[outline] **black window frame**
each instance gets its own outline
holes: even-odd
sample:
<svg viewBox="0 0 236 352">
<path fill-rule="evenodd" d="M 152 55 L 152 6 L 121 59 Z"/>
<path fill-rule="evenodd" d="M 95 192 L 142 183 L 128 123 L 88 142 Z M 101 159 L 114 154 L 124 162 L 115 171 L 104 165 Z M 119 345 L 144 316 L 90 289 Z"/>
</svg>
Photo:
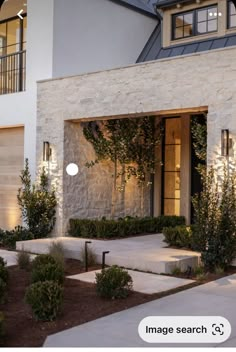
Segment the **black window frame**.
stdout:
<svg viewBox="0 0 236 352">
<path fill-rule="evenodd" d="M 8 18 L 0 21 L 0 24 L 4 24 L 8 25 L 8 23 L 15 20 L 19 20 L 20 26 L 20 30 L 19 34 L 20 40 L 18 43 L 14 43 L 13 45 L 19 44 L 19 48 L 18 52 L 19 52 L 23 51 L 24 45 L 27 42 L 24 42 L 24 25 L 23 20 L 20 20 L 18 16 L 13 16 L 15 17 Z M 27 13 L 25 13 L 21 15 L 23 18 L 27 18 Z M 4 48 L 8 49 L 7 48 L 12 45 L 7 45 L 2 47 L 2 49 Z M 7 54 L 3 55 L 4 56 Z M 1 58 L 1 54 L 0 56 Z"/>
<path fill-rule="evenodd" d="M 234 6 L 234 4 L 232 0 L 227 0 L 227 29 L 229 29 L 236 28 L 236 24 L 235 26 L 230 26 L 230 18 L 234 16 L 236 17 L 236 14 L 232 15 L 230 15 L 230 8 L 231 2 Z"/>
<path fill-rule="evenodd" d="M 217 9 L 217 14 L 218 12 L 218 4 L 216 3 L 217 4 L 212 4 L 207 6 L 193 9 L 188 11 L 180 12 L 176 13 L 172 15 L 172 19 L 171 24 L 172 28 L 171 33 L 171 40 L 175 41 L 198 36 L 205 35 L 211 33 L 216 33 L 218 30 L 218 15 L 216 19 L 217 21 L 217 26 L 216 30 L 208 31 L 207 31 L 203 33 L 198 33 L 197 28 L 197 24 L 198 24 L 197 20 L 198 16 L 198 12 L 202 10 L 207 10 L 216 7 Z M 181 38 L 175 38 L 175 28 L 176 30 L 175 21 L 176 17 L 178 17 L 178 16 L 187 14 L 192 12 L 193 16 L 192 35 L 180 37 Z M 208 24 L 209 21 L 212 21 L 207 19 L 205 22 Z"/>
</svg>

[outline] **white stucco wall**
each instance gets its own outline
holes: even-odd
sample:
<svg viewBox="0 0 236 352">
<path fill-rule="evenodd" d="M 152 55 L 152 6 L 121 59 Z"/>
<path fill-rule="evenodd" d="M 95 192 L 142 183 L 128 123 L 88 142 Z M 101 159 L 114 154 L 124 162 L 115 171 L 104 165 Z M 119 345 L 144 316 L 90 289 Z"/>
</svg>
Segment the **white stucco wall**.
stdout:
<svg viewBox="0 0 236 352">
<path fill-rule="evenodd" d="M 135 63 L 156 25 L 157 20 L 107 0 L 55 0 L 54 17 L 54 34 L 53 77 L 59 77 L 73 75 L 123 66 Z"/>
<path fill-rule="evenodd" d="M 26 71 L 26 91 L 18 93 L 4 95 L 0 95 L 0 129 L 9 126 L 21 125 L 25 126 L 24 147 L 25 158 L 29 158 L 31 172 L 33 177 L 35 173 L 35 159 L 36 137 L 36 112 L 37 86 L 36 81 L 40 79 L 52 78 L 53 34 L 53 6 L 54 0 L 28 0 L 27 13 L 28 11 L 27 44 Z"/>
<path fill-rule="evenodd" d="M 147 114 L 162 115 L 173 113 L 187 112 L 208 111 L 207 123 L 208 129 L 208 164 L 214 164 L 220 173 L 224 159 L 220 154 L 221 129 L 228 128 L 233 139 L 233 152 L 229 162 L 235 167 L 236 139 L 236 121 L 235 117 L 236 97 L 236 74 L 235 67 L 236 47 L 224 49 L 150 62 L 113 70 L 61 79 L 42 82 L 38 84 L 37 151 L 37 159 L 38 167 L 42 167 L 42 140 L 49 140 L 52 146 L 53 154 L 49 172 L 53 182 L 57 187 L 57 194 L 59 202 L 58 209 L 58 217 L 56 231 L 58 235 L 62 234 L 66 227 L 65 208 L 70 207 L 71 216 L 78 205 L 69 199 L 65 203 L 63 183 L 65 179 L 65 162 L 71 162 L 71 156 L 65 148 L 65 120 L 78 120 L 127 116 L 143 115 Z M 68 181 L 73 192 L 77 192 L 76 181 L 72 180 Z M 77 201 L 83 206 L 84 193 L 78 193 Z M 74 149 L 78 148 L 75 142 Z M 106 187 L 106 180 L 103 185 Z M 85 187 L 83 192 L 87 191 Z"/>
</svg>

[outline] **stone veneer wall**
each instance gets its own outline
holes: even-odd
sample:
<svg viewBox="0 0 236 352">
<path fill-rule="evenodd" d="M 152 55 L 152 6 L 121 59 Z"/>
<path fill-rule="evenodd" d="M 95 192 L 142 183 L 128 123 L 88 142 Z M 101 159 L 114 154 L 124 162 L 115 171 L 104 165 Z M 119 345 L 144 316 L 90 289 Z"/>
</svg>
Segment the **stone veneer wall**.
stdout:
<svg viewBox="0 0 236 352">
<path fill-rule="evenodd" d="M 57 227 L 55 231 L 58 235 L 63 234 L 68 218 L 79 213 L 83 207 L 82 214 L 92 214 L 88 199 L 84 208 L 85 194 L 87 190 L 83 183 L 78 181 L 78 186 L 83 200 L 78 206 L 79 196 L 75 197 L 71 189 L 69 197 L 70 181 L 65 174 L 65 164 L 72 162 L 75 155 L 71 153 L 74 144 L 73 139 L 77 141 L 76 135 L 80 131 L 74 131 L 75 127 L 67 121 L 128 116 L 151 114 L 160 115 L 175 113 L 208 110 L 208 164 L 213 164 L 221 172 L 223 159 L 220 154 L 221 129 L 228 128 L 233 139 L 233 151 L 230 160 L 231 166 L 235 166 L 234 156 L 236 149 L 235 139 L 236 135 L 236 68 L 235 63 L 236 47 L 223 49 L 150 62 L 112 70 L 54 80 L 39 82 L 38 87 L 37 149 L 37 158 L 38 168 L 43 165 L 42 160 L 43 141 L 48 140 L 52 146 L 52 160 L 49 166 L 52 181 L 57 187 L 57 193 L 59 201 Z M 105 197 L 102 196 L 95 201 L 102 202 L 97 208 L 105 206 L 105 210 L 110 206 Z M 84 147 L 80 146 L 74 146 L 80 150 L 77 157 L 82 160 Z M 87 173 L 81 176 L 81 181 L 93 176 Z M 98 190 L 93 190 L 94 194 L 99 194 Z M 99 174 L 104 171 L 101 166 Z"/>
<path fill-rule="evenodd" d="M 104 216 L 110 219 L 111 215 L 114 178 L 112 176 L 114 173 L 113 163 L 107 161 L 97 164 L 91 168 L 85 167 L 85 163 L 97 159 L 92 146 L 86 139 L 83 134 L 83 127 L 80 123 L 66 122 L 65 127 L 64 170 L 70 160 L 74 162 L 79 166 L 79 174 L 73 178 L 65 173 L 63 185 L 64 195 L 64 220 L 67 225 L 69 218 L 100 218 Z M 136 216 L 142 216 L 149 215 L 149 202 L 150 188 L 146 187 L 144 202 L 141 201 L 141 189 L 137 187 L 136 182 L 133 180 L 126 185 L 125 192 L 115 192 L 116 198 L 114 213 L 115 218 L 122 217 L 127 215 Z M 117 182 L 117 187 L 121 183 Z M 144 206 L 143 212 L 142 205 Z"/>
</svg>

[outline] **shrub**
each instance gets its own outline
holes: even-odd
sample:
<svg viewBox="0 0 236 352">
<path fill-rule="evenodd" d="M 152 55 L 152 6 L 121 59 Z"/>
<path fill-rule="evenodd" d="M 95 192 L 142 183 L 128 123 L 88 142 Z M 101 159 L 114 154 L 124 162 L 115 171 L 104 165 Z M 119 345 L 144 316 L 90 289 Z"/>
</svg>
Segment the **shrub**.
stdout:
<svg viewBox="0 0 236 352">
<path fill-rule="evenodd" d="M 203 274 L 204 274 L 204 267 L 202 266 L 197 266 L 194 270 L 194 274 L 197 276 Z"/>
<path fill-rule="evenodd" d="M 99 220 L 79 219 L 70 219 L 69 231 L 69 235 L 73 237 L 92 238 L 114 238 L 130 236 L 139 234 L 144 233 L 161 233 L 164 227 L 172 227 L 185 224 L 185 218 L 181 216 L 158 216 L 160 217 L 132 218 L 130 217 L 122 218 L 119 220 L 109 220 L 103 219 Z"/>
<path fill-rule="evenodd" d="M 5 302 L 6 294 L 7 285 L 5 281 L 1 278 L 0 279 L 0 304 L 3 304 Z"/>
<path fill-rule="evenodd" d="M 5 262 L 4 258 L 0 257 L 0 265 L 2 266 L 6 266 L 6 260 Z"/>
<path fill-rule="evenodd" d="M 49 253 L 62 268 L 64 268 L 65 264 L 65 249 L 62 244 L 61 242 L 55 241 L 50 245 L 49 249 Z"/>
<path fill-rule="evenodd" d="M 122 269 L 117 266 L 113 266 L 107 269 L 103 269 L 101 273 L 96 273 L 96 287 L 98 295 L 102 297 L 111 299 L 124 298 L 128 296 L 133 287 L 133 282 L 131 277 L 126 270 Z"/>
<path fill-rule="evenodd" d="M 182 275 L 180 274 L 182 273 L 180 268 L 176 266 L 177 267 L 174 267 L 171 271 L 171 275 L 176 276 Z"/>
<path fill-rule="evenodd" d="M 50 263 L 39 266 L 38 266 L 32 270 L 32 274 L 31 278 L 33 283 L 41 281 L 41 282 L 46 281 L 54 281 L 60 283 L 58 284 L 62 284 L 64 280 L 64 270 L 62 266 L 60 264 L 56 263 L 52 264 L 53 263 Z"/>
<path fill-rule="evenodd" d="M 0 279 L 2 279 L 6 284 L 8 280 L 8 271 L 6 267 L 2 265 L 0 265 Z"/>
<path fill-rule="evenodd" d="M 196 233 L 198 233 L 197 237 L 194 235 L 195 240 L 198 237 L 201 249 L 201 260 L 206 271 L 214 272 L 216 267 L 222 267 L 224 270 L 229 266 L 236 255 L 236 176 L 235 172 L 231 174 L 224 167 L 224 174 L 221 188 L 222 192 L 220 197 L 218 190 L 219 188 L 218 182 L 216 181 L 214 169 L 211 167 L 209 171 L 202 175 L 203 185 L 203 191 L 198 195 L 193 198 L 193 203 L 195 211 Z"/>
<path fill-rule="evenodd" d="M 52 264 L 57 264 L 57 263 L 55 259 L 52 255 L 48 254 L 39 254 L 32 262 L 32 269 L 35 270 L 43 265 Z"/>
<path fill-rule="evenodd" d="M 47 321 L 51 321 L 55 320 L 57 316 L 61 309 L 62 303 L 62 296 L 63 290 L 61 286 L 57 282 L 51 281 L 46 281 L 42 282 L 38 282 L 33 284 L 27 289 L 25 297 L 26 301 L 31 307 L 34 315 L 37 320 Z"/>
<path fill-rule="evenodd" d="M 30 268 L 31 264 L 30 254 L 23 249 L 22 251 L 21 249 L 21 251 L 17 253 L 17 263 L 20 269 L 27 270 L 27 272 Z"/>
<path fill-rule="evenodd" d="M 10 249 L 15 249 L 17 240 L 18 241 L 21 241 L 32 240 L 34 237 L 32 233 L 27 229 L 21 226 L 16 226 L 13 230 L 9 231 L 5 231 L 2 242 L 4 246 L 5 246 Z"/>
<path fill-rule="evenodd" d="M 182 226 L 178 226 L 174 227 L 165 227 L 163 230 L 163 234 L 165 238 L 164 240 L 168 245 L 177 247 L 182 248 L 191 248 L 192 234 L 191 229 L 190 227 Z"/>
<path fill-rule="evenodd" d="M 56 212 L 56 207 L 57 203 L 56 199 L 55 190 L 49 191 L 49 180 L 44 168 L 43 169 L 40 176 L 40 182 L 37 184 L 32 184 L 31 180 L 31 176 L 29 170 L 28 160 L 26 158 L 25 169 L 21 173 L 21 180 L 22 186 L 19 190 L 17 198 L 22 213 L 22 217 L 26 224 L 28 229 L 32 232 L 35 238 L 40 238 L 45 237 L 50 234 L 55 224 L 56 218 L 55 216 Z"/>
<path fill-rule="evenodd" d="M 0 346 L 3 346 L 4 342 L 5 330 L 5 320 L 4 315 L 1 311 L 0 313 Z"/>
</svg>

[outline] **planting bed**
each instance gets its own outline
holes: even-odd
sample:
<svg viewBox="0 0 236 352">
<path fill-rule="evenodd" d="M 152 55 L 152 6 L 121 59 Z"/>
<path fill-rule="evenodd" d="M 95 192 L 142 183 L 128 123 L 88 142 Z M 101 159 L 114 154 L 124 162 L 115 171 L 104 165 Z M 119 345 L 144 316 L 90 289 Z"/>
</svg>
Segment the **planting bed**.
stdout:
<svg viewBox="0 0 236 352">
<path fill-rule="evenodd" d="M 4 347 L 38 347 L 42 346 L 47 336 L 61 331 L 96 319 L 143 303 L 169 295 L 200 284 L 196 282 L 190 285 L 157 294 L 150 295 L 134 292 L 127 299 L 113 300 L 106 300 L 97 296 L 96 285 L 66 278 L 64 286 L 64 296 L 62 312 L 55 322 L 38 322 L 33 318 L 30 307 L 24 301 L 25 292 L 30 282 L 30 273 L 20 269 L 16 266 L 9 268 L 9 283 L 8 287 L 7 302 L 0 306 L 0 311 L 3 311 L 5 318 L 6 334 Z M 84 268 L 80 262 L 76 260 L 66 260 L 66 275 L 72 275 L 84 272 Z M 95 266 L 88 268 L 95 271 L 100 266 Z M 212 278 L 210 279 L 216 279 L 217 277 Z"/>
</svg>

